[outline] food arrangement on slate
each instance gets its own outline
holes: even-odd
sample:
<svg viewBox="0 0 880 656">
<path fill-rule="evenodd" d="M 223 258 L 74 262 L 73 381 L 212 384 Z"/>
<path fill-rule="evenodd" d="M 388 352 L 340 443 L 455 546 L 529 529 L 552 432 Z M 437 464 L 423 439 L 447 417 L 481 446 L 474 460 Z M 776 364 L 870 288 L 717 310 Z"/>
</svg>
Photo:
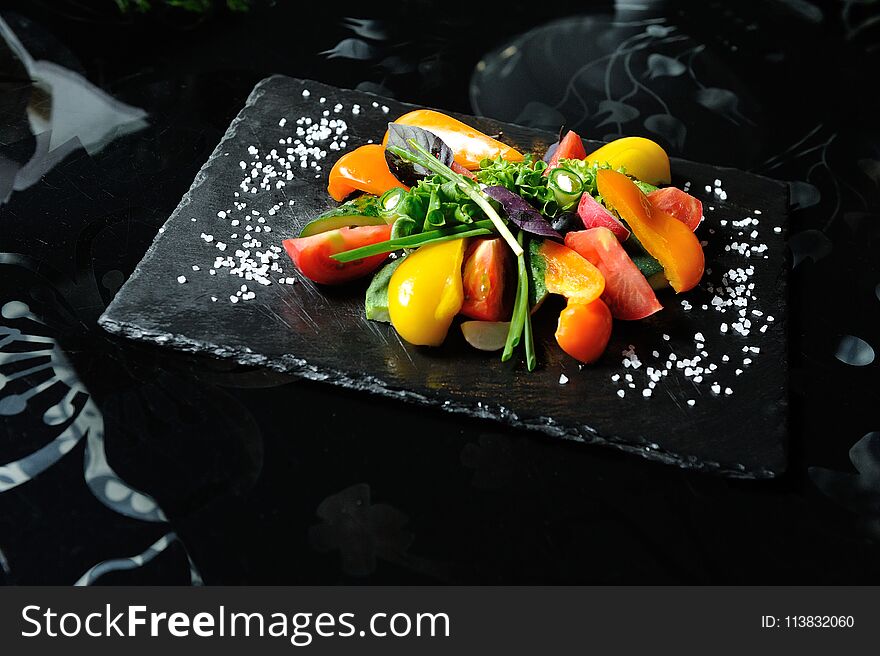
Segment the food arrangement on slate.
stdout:
<svg viewBox="0 0 880 656">
<path fill-rule="evenodd" d="M 460 117 L 315 83 L 276 76 L 260 83 L 135 272 L 100 320 L 105 329 L 135 338 L 270 367 L 312 379 L 535 429 L 554 436 L 607 444 L 654 459 L 734 476 L 771 477 L 784 470 L 786 413 L 784 237 L 788 189 L 779 183 L 741 172 L 672 160 L 653 141 L 631 137 L 600 146 L 568 130 L 557 139 L 546 133 L 484 119 Z"/>
<path fill-rule="evenodd" d="M 587 155 L 580 136 L 569 130 L 539 162 L 447 115 L 430 110 L 415 110 L 389 124 L 383 145 L 364 145 L 338 158 L 329 175 L 328 192 L 338 202 L 358 190 L 366 193 L 317 217 L 303 228 L 298 239 L 284 240 L 286 250 L 302 274 L 318 284 L 342 284 L 365 276 L 381 266 L 389 253 L 396 257 L 375 276 L 366 295 L 366 318 L 390 322 L 407 343 L 439 347 L 458 313 L 474 320 L 461 325 L 466 341 L 480 350 L 503 351 L 502 361 L 507 361 L 522 339 L 529 372 L 537 366 L 530 318 L 550 292 L 564 297 L 568 304 L 559 317 L 556 340 L 565 353 L 586 364 L 602 356 L 611 334 L 612 320 L 640 320 L 663 309 L 651 286 L 685 292 L 697 285 L 705 269 L 702 247 L 693 233 L 702 219 L 702 203 L 676 187 L 656 188 L 671 181 L 669 158 L 655 142 L 637 137 L 620 139 Z M 642 395 L 650 396 L 661 374 L 654 373 Z M 629 244 L 634 253 L 631 257 L 620 244 Z"/>
</svg>

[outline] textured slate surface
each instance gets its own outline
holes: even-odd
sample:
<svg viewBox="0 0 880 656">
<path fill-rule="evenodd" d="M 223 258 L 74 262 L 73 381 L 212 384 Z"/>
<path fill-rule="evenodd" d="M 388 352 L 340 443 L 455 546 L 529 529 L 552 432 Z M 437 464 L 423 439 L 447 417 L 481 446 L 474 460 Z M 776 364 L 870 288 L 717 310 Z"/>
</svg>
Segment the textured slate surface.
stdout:
<svg viewBox="0 0 880 656">
<path fill-rule="evenodd" d="M 386 122 L 411 108 L 403 103 L 279 75 L 260 82 L 144 258 L 99 321 L 106 330 L 134 339 L 269 367 L 311 379 L 538 431 L 552 436 L 608 445 L 654 460 L 738 477 L 767 478 L 780 474 L 786 467 L 787 386 L 786 341 L 786 218 L 789 194 L 785 184 L 734 170 L 675 160 L 673 164 L 674 185 L 692 181 L 691 191 L 704 200 L 706 219 L 699 232 L 706 245 L 707 275 L 699 288 L 683 296 L 693 306 L 688 312 L 671 292 L 659 296 L 666 310 L 640 323 L 617 322 L 607 354 L 599 364 L 581 369 L 558 349 L 554 340 L 555 312 L 545 307 L 535 323 L 539 369 L 529 375 L 519 363 L 500 363 L 497 354 L 483 354 L 468 348 L 455 327 L 443 347 L 431 350 L 404 345 L 390 326 L 367 321 L 361 308 L 365 283 L 324 290 L 299 277 L 285 257 L 280 260 L 286 275 L 298 277 L 297 285 L 248 285 L 258 294 L 254 300 L 233 304 L 228 301 L 244 281 L 221 270 L 213 277 L 207 271 L 218 251 L 199 236 L 210 233 L 236 247 L 228 219 L 217 218 L 218 211 L 230 208 L 243 176 L 239 161 L 250 161 L 249 145 L 266 152 L 294 132 L 297 116 L 315 117 L 341 102 L 350 137 L 348 149 L 382 137 Z M 286 187 L 247 195 L 247 211 L 258 210 L 273 230 L 262 238 L 264 248 L 298 232 L 305 221 L 333 204 L 325 192 L 326 174 L 338 153 L 330 152 L 320 173 L 298 171 Z M 760 334 L 758 317 L 747 338 L 718 329 L 732 317 L 714 312 L 708 285 L 718 285 L 725 270 L 753 265 L 754 301 L 748 306 L 776 319 Z M 642 398 L 646 370 L 672 353 L 690 357 L 699 352 L 693 335 L 704 334 L 708 359 L 719 366 L 697 386 L 675 368 L 661 379 L 650 398 Z M 484 119 L 459 117 L 525 150 L 541 153 L 555 135 Z M 766 254 L 748 260 L 724 246 L 748 239 L 752 227 L 735 228 L 731 222 L 749 215 L 760 219 L 758 242 L 768 243 Z M 636 371 L 622 367 L 620 352 L 632 343 L 644 364 Z M 728 195 L 725 202 L 704 188 L 720 178 Z M 610 380 L 614 373 L 633 374 L 636 390 Z M 710 392 L 713 382 L 734 391 L 731 396 Z M 269 218 L 268 209 L 283 200 L 283 209 Z M 350 112 L 353 102 L 364 108 L 357 116 Z M 759 354 L 741 352 L 750 345 L 761 349 Z M 387 116 L 373 102 L 389 107 Z"/>
</svg>

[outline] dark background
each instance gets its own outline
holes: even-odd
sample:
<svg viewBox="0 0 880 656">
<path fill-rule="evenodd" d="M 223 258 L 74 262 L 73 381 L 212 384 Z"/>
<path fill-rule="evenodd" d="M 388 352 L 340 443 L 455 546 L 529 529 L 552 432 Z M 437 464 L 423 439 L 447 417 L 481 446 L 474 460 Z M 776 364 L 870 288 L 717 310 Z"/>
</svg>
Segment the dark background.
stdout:
<svg viewBox="0 0 880 656">
<path fill-rule="evenodd" d="M 256 3 L 248 13 L 217 7 L 198 13 L 165 6 L 122 14 L 113 2 L 2 2 L 0 15 L 31 56 L 74 71 L 80 88 L 99 89 L 148 115 L 138 131 L 110 130 L 103 144 L 69 142 L 57 162 L 26 188 L 10 191 L 18 170 L 42 156 L 25 111 L 49 115 L 65 91 L 50 93 L 0 39 L 0 206 L 0 454 L 0 580 L 7 583 L 484 583 L 867 583 L 880 581 L 880 447 L 876 348 L 880 348 L 880 149 L 874 88 L 880 45 L 880 15 L 874 2 L 766 2 L 470 3 L 399 2 L 385 10 L 358 4 Z M 791 182 L 791 463 L 787 475 L 773 482 L 732 481 L 691 473 L 603 450 L 557 442 L 476 422 L 128 343 L 106 336 L 94 322 L 137 263 L 258 79 L 275 72 L 382 93 L 399 99 L 554 129 L 564 121 L 589 139 L 636 133 L 658 139 L 674 155 L 741 168 Z M 657 133 L 641 119 L 657 112 L 669 117 Z M 624 54 L 618 47 L 629 39 L 647 46 Z M 86 116 L 69 121 L 85 140 Z"/>
</svg>

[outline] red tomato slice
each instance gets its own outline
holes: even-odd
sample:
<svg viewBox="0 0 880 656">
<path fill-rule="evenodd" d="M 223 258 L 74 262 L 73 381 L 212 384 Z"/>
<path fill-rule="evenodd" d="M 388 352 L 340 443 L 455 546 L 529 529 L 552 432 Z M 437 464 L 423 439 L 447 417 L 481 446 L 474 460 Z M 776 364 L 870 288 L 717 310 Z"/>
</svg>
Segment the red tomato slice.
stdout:
<svg viewBox="0 0 880 656">
<path fill-rule="evenodd" d="M 573 131 L 569 130 L 560 142 L 549 162 L 545 174 L 558 166 L 559 159 L 584 159 L 587 154 L 584 147 L 583 142 L 579 135 Z"/>
<path fill-rule="evenodd" d="M 685 224 L 694 232 L 697 228 L 703 215 L 702 204 L 698 199 L 675 187 L 667 187 L 650 192 L 647 196 L 652 206 L 667 213 Z"/>
<path fill-rule="evenodd" d="M 635 320 L 644 318 L 659 311 L 662 307 L 649 283 L 636 266 L 610 230 L 601 227 L 588 230 L 568 233 L 565 238 L 565 244 L 597 267 L 605 277 L 605 288 L 602 298 L 609 307 L 614 318 L 625 320 Z"/>
<path fill-rule="evenodd" d="M 609 229 L 621 243 L 630 237 L 630 232 L 617 217 L 613 215 L 602 205 L 593 198 L 590 194 L 585 192 L 581 197 L 577 210 L 578 215 L 587 229 L 599 227 L 603 227 Z"/>
<path fill-rule="evenodd" d="M 485 321 L 505 321 L 510 319 L 512 308 L 512 294 L 513 286 L 509 284 L 512 269 L 509 257 L 510 250 L 502 238 L 474 240 L 465 256 L 463 268 L 463 279 L 464 299 L 460 313 L 470 318 Z"/>
<path fill-rule="evenodd" d="M 385 260 L 388 254 L 381 254 L 346 263 L 337 262 L 330 257 L 334 254 L 377 243 L 390 239 L 392 225 L 347 227 L 321 233 L 307 237 L 283 240 L 283 245 L 288 254 L 302 274 L 316 283 L 331 285 L 344 283 L 374 272 Z"/>
</svg>

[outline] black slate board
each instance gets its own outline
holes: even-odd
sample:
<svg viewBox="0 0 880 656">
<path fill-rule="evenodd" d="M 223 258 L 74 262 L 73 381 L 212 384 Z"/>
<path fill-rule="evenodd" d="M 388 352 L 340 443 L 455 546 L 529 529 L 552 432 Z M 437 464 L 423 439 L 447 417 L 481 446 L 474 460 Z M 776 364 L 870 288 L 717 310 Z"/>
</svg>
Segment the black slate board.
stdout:
<svg viewBox="0 0 880 656">
<path fill-rule="evenodd" d="M 106 330 L 134 339 L 276 369 L 319 381 L 534 430 L 556 437 L 609 445 L 654 460 L 742 478 L 770 478 L 784 471 L 786 464 L 787 374 L 785 333 L 787 265 L 784 243 L 789 191 L 783 183 L 737 171 L 678 160 L 673 161 L 674 184 L 692 181 L 691 192 L 704 201 L 706 220 L 697 232 L 706 244 L 707 274 L 699 288 L 683 296 L 659 295 L 666 310 L 642 322 L 617 322 L 607 354 L 599 364 L 582 368 L 560 351 L 553 338 L 556 313 L 544 308 L 535 323 L 539 369 L 529 375 L 519 363 L 501 363 L 498 356 L 470 350 L 454 326 L 444 347 L 432 350 L 404 345 L 389 325 L 367 321 L 363 316 L 363 283 L 337 289 L 318 288 L 298 275 L 285 255 L 277 261 L 296 283 L 261 285 L 249 284 L 257 298 L 232 304 L 229 299 L 245 281 L 223 269 L 208 275 L 213 257 L 236 250 L 229 217 L 216 216 L 241 199 L 249 204 L 238 216 L 257 209 L 273 231 L 262 235 L 263 248 L 296 234 L 305 222 L 334 203 L 326 194 L 326 175 L 339 153 L 329 152 L 319 173 L 294 166 L 295 180 L 252 195 L 238 189 L 245 173 L 238 162 L 251 162 L 250 145 L 263 153 L 288 146 L 278 141 L 294 135 L 299 116 L 345 118 L 350 149 L 381 137 L 388 121 L 410 109 L 411 105 L 313 82 L 275 76 L 260 82 L 137 268 L 99 321 Z M 763 312 L 763 320 L 749 314 L 754 330 L 746 337 L 718 330 L 723 317 L 713 310 L 707 285 L 718 284 L 725 270 L 753 265 L 754 307 Z M 698 385 L 674 367 L 657 385 L 650 399 L 642 397 L 647 367 L 658 363 L 651 353 L 694 355 L 696 332 L 704 333 L 709 359 L 719 366 Z M 458 116 L 487 133 L 502 133 L 502 139 L 524 150 L 542 154 L 555 135 L 486 119 Z M 730 222 L 749 216 L 760 219 L 758 243 L 767 243 L 768 251 L 749 260 L 724 246 L 749 239 L 751 228 L 734 228 Z M 631 343 L 644 364 L 637 371 L 622 367 L 621 353 Z M 635 375 L 636 390 L 610 379 L 615 373 Z M 723 202 L 713 190 L 718 177 L 729 198 Z M 734 394 L 713 393 L 709 385 L 716 381 Z M 216 240 L 230 242 L 226 253 L 216 251 Z M 267 209 L 281 202 L 283 206 L 271 217 Z M 759 354 L 741 352 L 747 346 L 759 347 Z M 212 244 L 199 237 L 203 233 L 215 235 Z M 776 319 L 759 332 L 769 313 Z M 682 297 L 694 307 L 688 312 L 681 306 Z M 357 116 L 350 110 L 355 102 L 362 108 Z"/>
</svg>

